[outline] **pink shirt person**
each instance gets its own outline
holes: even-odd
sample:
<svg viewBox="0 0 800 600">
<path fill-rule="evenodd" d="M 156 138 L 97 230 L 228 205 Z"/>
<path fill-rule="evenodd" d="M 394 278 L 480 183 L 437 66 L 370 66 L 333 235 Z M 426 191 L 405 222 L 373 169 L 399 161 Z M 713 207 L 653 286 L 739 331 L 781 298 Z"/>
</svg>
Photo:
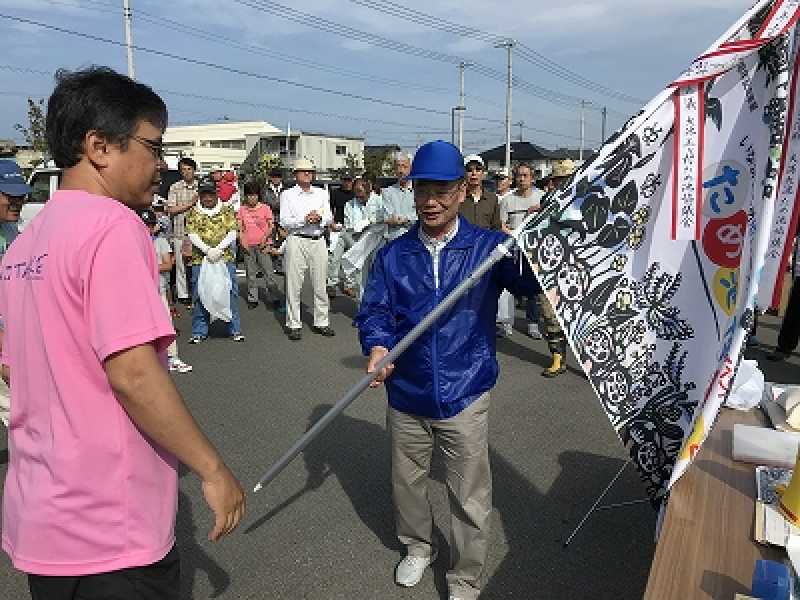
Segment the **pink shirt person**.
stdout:
<svg viewBox="0 0 800 600">
<path fill-rule="evenodd" d="M 250 207 L 243 203 L 237 215 L 240 227 L 241 235 L 245 247 L 248 248 L 261 245 L 266 241 L 273 228 L 273 214 L 271 208 L 267 205 L 259 202 L 255 207 Z"/>
<path fill-rule="evenodd" d="M 2 362 L 11 368 L 10 459 L 3 496 L 2 546 L 19 570 L 40 575 L 75 575 L 99 573 L 156 562 L 174 545 L 177 489 L 176 459 L 148 439 L 135 425 L 112 391 L 102 363 L 112 354 L 152 342 L 163 361 L 175 333 L 158 294 L 158 267 L 149 233 L 137 214 L 119 202 L 82 191 L 58 191 L 12 246 L 0 265 L 0 311 L 5 329 L 2 344 Z"/>
</svg>

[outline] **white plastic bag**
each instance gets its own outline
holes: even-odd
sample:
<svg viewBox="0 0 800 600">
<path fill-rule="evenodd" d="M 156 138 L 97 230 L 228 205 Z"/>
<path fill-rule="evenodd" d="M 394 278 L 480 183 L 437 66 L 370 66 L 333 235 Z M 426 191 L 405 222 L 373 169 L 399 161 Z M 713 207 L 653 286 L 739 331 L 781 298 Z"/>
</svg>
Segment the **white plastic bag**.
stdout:
<svg viewBox="0 0 800 600">
<path fill-rule="evenodd" d="M 372 225 L 365 231 L 357 242 L 346 252 L 342 255 L 342 268 L 345 274 L 349 277 L 354 273 L 362 269 L 372 253 L 376 251 L 384 241 L 385 225 Z"/>
<path fill-rule="evenodd" d="M 750 410 L 756 406 L 761 402 L 765 384 L 764 374 L 759 370 L 757 361 L 747 360 L 742 360 L 739 366 L 732 385 L 732 390 L 727 399 L 726 406 L 740 410 Z"/>
<path fill-rule="evenodd" d="M 228 322 L 232 320 L 232 315 L 230 303 L 231 281 L 226 263 L 221 260 L 215 263 L 210 262 L 206 257 L 202 261 L 198 282 L 198 294 L 201 302 L 210 315 L 211 322 L 218 319 Z"/>
<path fill-rule="evenodd" d="M 515 312 L 515 298 L 505 289 L 501 294 L 498 300 L 498 310 L 496 318 L 496 323 L 513 324 Z"/>
</svg>

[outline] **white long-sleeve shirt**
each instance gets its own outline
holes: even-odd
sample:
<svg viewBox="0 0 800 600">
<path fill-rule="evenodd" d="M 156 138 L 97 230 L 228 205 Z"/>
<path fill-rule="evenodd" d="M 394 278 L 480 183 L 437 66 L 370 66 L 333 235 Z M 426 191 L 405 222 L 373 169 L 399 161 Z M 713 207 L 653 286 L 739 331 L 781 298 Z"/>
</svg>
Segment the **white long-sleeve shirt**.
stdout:
<svg viewBox="0 0 800 600">
<path fill-rule="evenodd" d="M 295 186 L 282 192 L 280 198 L 280 224 L 291 234 L 314 236 L 320 236 L 323 232 L 323 228 L 332 222 L 332 215 L 330 209 L 328 191 L 312 186 L 306 193 L 299 185 Z M 306 223 L 305 218 L 311 211 L 315 211 L 321 215 L 322 219 L 320 223 L 310 224 Z"/>
</svg>

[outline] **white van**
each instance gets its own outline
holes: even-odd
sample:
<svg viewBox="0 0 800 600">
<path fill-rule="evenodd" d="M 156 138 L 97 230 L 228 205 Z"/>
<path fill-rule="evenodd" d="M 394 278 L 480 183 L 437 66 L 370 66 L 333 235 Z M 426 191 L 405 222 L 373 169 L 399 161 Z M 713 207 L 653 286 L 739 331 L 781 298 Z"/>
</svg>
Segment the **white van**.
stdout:
<svg viewBox="0 0 800 600">
<path fill-rule="evenodd" d="M 31 220 L 43 207 L 52 194 L 58 189 L 61 176 L 61 169 L 50 162 L 48 166 L 38 167 L 34 170 L 29 179 L 28 184 L 32 190 L 22 208 L 18 224 L 18 228 L 21 233 Z"/>
</svg>

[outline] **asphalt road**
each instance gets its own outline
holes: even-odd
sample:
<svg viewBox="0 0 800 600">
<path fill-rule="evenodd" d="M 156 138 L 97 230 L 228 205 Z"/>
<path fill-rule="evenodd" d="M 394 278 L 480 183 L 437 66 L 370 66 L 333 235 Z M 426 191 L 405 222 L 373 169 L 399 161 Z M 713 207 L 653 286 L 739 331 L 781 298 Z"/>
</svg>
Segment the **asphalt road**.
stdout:
<svg viewBox="0 0 800 600">
<path fill-rule="evenodd" d="M 482 599 L 642 598 L 654 549 L 655 514 L 647 503 L 595 513 L 567 549 L 562 542 L 626 459 L 622 448 L 590 388 L 572 360 L 570 372 L 552 382 L 538 375 L 547 360 L 546 344 L 524 336 L 522 314 L 518 311 L 517 332 L 497 345 L 501 375 L 492 397 L 491 445 L 494 491 L 491 549 Z M 415 589 L 400 589 L 393 584 L 393 570 L 399 558 L 399 546 L 393 533 L 384 391 L 369 390 L 269 486 L 256 495 L 249 492 L 247 514 L 238 531 L 215 545 L 205 540 L 212 521 L 201 495 L 198 477 L 182 471 L 177 529 L 183 564 L 183 597 L 237 599 L 446 599 L 446 550 Z M 305 328 L 301 342 L 290 342 L 282 332 L 282 320 L 263 305 L 252 311 L 243 306 L 242 322 L 247 341 L 239 345 L 221 337 L 190 347 L 188 312 L 179 319 L 181 356 L 196 367 L 193 373 L 175 377 L 193 413 L 248 490 L 269 466 L 362 375 L 364 364 L 350 320 L 355 305 L 343 296 L 332 302 L 331 321 L 337 337 L 324 339 Z M 12 569 L 4 553 L 0 559 L 0 598 L 12 600 L 27 598 L 25 577 Z M 607 502 L 642 499 L 645 492 L 632 468 L 611 489 Z M 439 468 L 430 490 L 444 547 L 448 529 L 447 508 Z M 767 319 L 759 335 L 774 342 L 776 320 Z M 0 442 L 0 475 L 4 475 L 7 455 Z"/>
</svg>

